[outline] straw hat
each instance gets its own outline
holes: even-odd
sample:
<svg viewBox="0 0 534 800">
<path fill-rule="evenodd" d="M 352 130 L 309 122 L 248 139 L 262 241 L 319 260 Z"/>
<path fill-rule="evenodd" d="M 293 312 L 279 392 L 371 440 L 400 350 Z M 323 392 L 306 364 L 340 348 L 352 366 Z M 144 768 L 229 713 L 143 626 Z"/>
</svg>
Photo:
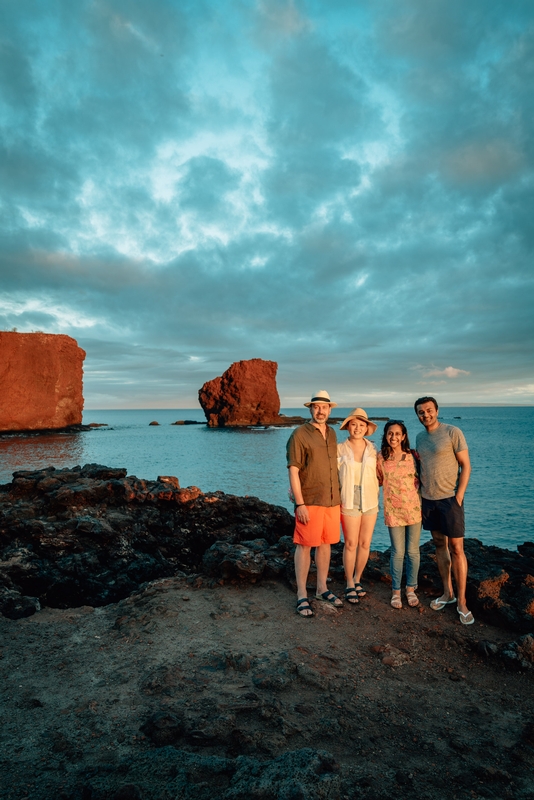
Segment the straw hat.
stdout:
<svg viewBox="0 0 534 800">
<path fill-rule="evenodd" d="M 353 410 L 350 414 L 343 422 L 340 427 L 340 431 L 341 430 L 345 429 L 348 423 L 352 419 L 358 419 L 363 421 L 367 423 L 367 433 L 368 435 L 372 434 L 376 431 L 378 426 L 373 422 L 368 419 L 368 415 L 364 409 L 358 407 Z"/>
<path fill-rule="evenodd" d="M 304 406 L 309 407 L 314 403 L 324 403 L 328 404 L 332 407 L 337 407 L 338 404 L 331 401 L 328 392 L 324 390 L 320 390 L 313 395 L 310 402 L 304 403 Z"/>
</svg>

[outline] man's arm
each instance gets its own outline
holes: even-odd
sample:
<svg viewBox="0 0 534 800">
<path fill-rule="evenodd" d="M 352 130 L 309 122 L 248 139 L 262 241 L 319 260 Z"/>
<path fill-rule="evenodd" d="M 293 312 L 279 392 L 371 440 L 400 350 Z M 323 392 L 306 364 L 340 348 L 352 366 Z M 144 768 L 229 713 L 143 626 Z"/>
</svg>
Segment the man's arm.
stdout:
<svg viewBox="0 0 534 800">
<path fill-rule="evenodd" d="M 288 467 L 290 485 L 295 499 L 295 504 L 297 505 L 296 512 L 297 519 L 303 524 L 307 524 L 309 521 L 309 514 L 307 508 L 304 503 L 299 473 L 299 468 L 295 466 L 290 466 Z"/>
<path fill-rule="evenodd" d="M 456 498 L 459 505 L 462 506 L 465 494 L 470 477 L 471 471 L 470 459 L 468 450 L 463 450 L 455 454 L 457 461 L 460 466 L 460 472 L 456 494 Z"/>
</svg>

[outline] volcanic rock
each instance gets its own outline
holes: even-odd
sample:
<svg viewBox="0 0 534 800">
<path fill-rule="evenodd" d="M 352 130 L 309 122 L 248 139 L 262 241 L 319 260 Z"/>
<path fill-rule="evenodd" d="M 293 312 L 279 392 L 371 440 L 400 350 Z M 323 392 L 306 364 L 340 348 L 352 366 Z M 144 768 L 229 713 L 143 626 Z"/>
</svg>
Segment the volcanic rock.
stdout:
<svg viewBox="0 0 534 800">
<path fill-rule="evenodd" d="M 279 421 L 280 400 L 276 386 L 277 363 L 260 359 L 235 362 L 223 375 L 205 383 L 199 391 L 199 401 L 210 427 L 262 425 Z"/>
<path fill-rule="evenodd" d="M 204 495 L 197 487 L 180 488 L 178 478 L 160 475 L 156 481 L 145 481 L 126 474 L 126 470 L 91 464 L 82 467 L 15 472 L 12 483 L 0 487 L 0 612 L 13 619 L 30 616 L 43 605 L 59 608 L 106 605 L 128 596 L 146 581 L 178 574 L 195 574 L 201 570 L 203 555 L 216 542 L 219 547 L 260 540 L 263 553 L 245 548 L 243 562 L 225 558 L 219 549 L 220 571 L 214 568 L 211 572 L 250 582 L 259 576 L 254 563 L 261 564 L 261 573 L 270 565 L 269 575 L 282 574 L 290 557 L 286 543 L 271 552 L 280 538 L 292 534 L 293 520 L 285 509 L 267 504 L 253 497 L 239 498 L 219 492 Z"/>
<path fill-rule="evenodd" d="M 0 332 L 0 431 L 45 430 L 58 429 L 81 424 L 83 407 L 82 384 L 84 352 L 73 338 L 63 335 L 32 333 Z"/>
<path fill-rule="evenodd" d="M 293 518 L 286 510 L 252 497 L 237 497 L 220 492 L 203 493 L 196 487 L 181 488 L 175 476 L 159 476 L 156 481 L 141 480 L 124 469 L 88 464 L 83 467 L 16 472 L 11 483 L 0 487 L 0 613 L 15 620 L 31 616 L 43 606 L 61 608 L 106 605 L 128 597 L 147 581 L 184 574 L 192 587 L 228 582 L 244 585 L 274 578 L 294 584 Z M 476 618 L 525 635 L 534 632 L 534 544 L 525 542 L 516 552 L 485 545 L 475 539 L 465 539 L 465 551 L 469 562 L 467 601 Z M 432 542 L 421 546 L 420 590 L 436 597 L 443 591 Z M 364 580 L 390 584 L 389 552 L 371 552 Z M 508 650 L 519 664 L 532 663 L 534 648 L 531 639 L 526 639 Z M 333 545 L 330 572 L 334 581 L 343 581 L 343 544 Z M 331 607 L 320 604 L 331 613 Z"/>
</svg>

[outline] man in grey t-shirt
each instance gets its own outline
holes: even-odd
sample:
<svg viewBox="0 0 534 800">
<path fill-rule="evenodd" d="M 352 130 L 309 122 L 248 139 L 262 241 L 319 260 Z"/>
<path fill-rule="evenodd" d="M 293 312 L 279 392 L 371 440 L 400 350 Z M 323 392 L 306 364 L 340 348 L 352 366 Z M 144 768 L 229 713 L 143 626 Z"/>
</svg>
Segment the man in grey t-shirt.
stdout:
<svg viewBox="0 0 534 800">
<path fill-rule="evenodd" d="M 466 603 L 467 563 L 463 543 L 465 533 L 464 512 L 464 497 L 471 471 L 468 449 L 463 432 L 457 427 L 440 423 L 438 419 L 438 405 L 434 397 L 423 397 L 416 400 L 414 407 L 419 420 L 426 429 L 417 435 L 416 446 L 420 458 L 423 528 L 431 531 L 436 550 L 436 558 L 443 585 L 443 595 L 430 603 L 431 608 L 438 612 L 448 604 L 457 603 L 457 610 L 463 625 L 471 625 L 475 620 Z M 451 566 L 456 586 L 457 599 L 454 595 L 451 577 Z"/>
</svg>

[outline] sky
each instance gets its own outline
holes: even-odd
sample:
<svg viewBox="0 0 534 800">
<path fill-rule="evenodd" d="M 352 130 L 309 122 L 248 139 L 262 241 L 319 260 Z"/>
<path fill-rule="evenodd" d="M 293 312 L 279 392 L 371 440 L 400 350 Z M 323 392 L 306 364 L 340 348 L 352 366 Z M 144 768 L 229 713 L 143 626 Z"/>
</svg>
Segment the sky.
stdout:
<svg viewBox="0 0 534 800">
<path fill-rule="evenodd" d="M 443 403 L 533 403 L 534 199 L 534 3 L 526 0 L 163 0 L 2 0 L 0 16 L 0 329 L 69 334 L 85 349 L 84 390 L 86 408 L 194 408 L 200 386 L 240 359 L 260 358 L 277 361 L 281 407 L 296 407 L 322 388 L 343 406 L 396 406 L 428 393 Z"/>
</svg>

